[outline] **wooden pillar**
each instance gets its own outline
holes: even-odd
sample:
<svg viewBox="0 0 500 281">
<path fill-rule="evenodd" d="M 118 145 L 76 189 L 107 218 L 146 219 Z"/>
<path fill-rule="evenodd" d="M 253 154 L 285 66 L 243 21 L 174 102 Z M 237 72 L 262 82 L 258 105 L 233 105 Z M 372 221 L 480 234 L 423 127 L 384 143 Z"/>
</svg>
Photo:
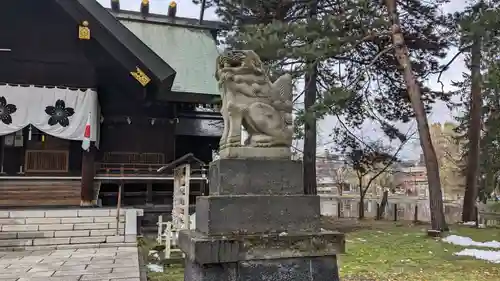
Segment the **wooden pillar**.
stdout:
<svg viewBox="0 0 500 281">
<path fill-rule="evenodd" d="M 148 184 L 147 182 L 146 199 L 146 204 L 151 204 L 153 201 L 153 186 L 151 182 L 149 182 Z"/>
<path fill-rule="evenodd" d="M 5 136 L 0 136 L 0 170 L 0 174 L 5 174 L 4 166 L 5 154 Z"/>
<path fill-rule="evenodd" d="M 96 148 L 92 142 L 88 151 L 83 151 L 82 159 L 81 180 L 81 206 L 92 206 L 93 204 L 92 202 L 94 198 L 94 188 L 95 166 L 95 158 Z"/>
</svg>

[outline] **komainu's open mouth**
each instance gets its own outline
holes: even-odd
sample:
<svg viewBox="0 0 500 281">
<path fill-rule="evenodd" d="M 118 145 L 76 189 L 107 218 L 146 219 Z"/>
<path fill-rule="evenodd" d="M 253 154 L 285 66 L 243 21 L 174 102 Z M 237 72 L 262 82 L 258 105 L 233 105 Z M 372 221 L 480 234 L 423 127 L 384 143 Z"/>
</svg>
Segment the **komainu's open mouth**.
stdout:
<svg viewBox="0 0 500 281">
<path fill-rule="evenodd" d="M 238 68 L 243 66 L 243 61 L 245 60 L 246 56 L 245 52 L 241 51 L 236 51 L 232 50 L 234 51 L 228 51 L 221 56 L 219 62 L 219 67 L 220 69 L 229 68 Z"/>
<path fill-rule="evenodd" d="M 222 63 L 219 65 L 221 69 L 226 68 L 235 68 L 243 66 L 241 61 L 227 60 L 223 63 Z"/>
</svg>

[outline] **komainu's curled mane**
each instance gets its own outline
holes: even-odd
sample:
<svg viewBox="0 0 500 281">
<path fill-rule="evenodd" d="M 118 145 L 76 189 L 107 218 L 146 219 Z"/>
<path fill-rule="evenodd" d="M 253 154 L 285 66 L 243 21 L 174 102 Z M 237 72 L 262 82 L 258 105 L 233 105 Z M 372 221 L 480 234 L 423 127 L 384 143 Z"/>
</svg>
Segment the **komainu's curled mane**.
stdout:
<svg viewBox="0 0 500 281">
<path fill-rule="evenodd" d="M 263 68 L 263 64 L 256 52 L 249 50 L 236 50 L 226 52 L 217 58 L 215 76 L 218 82 L 222 98 L 222 106 L 221 111 L 224 121 L 224 131 L 221 140 L 221 148 L 241 145 L 241 125 L 245 128 L 249 136 L 245 142 L 246 146 L 263 147 L 290 147 L 293 133 L 292 122 L 292 79 L 290 75 L 286 74 L 277 79 L 273 84 Z"/>
</svg>

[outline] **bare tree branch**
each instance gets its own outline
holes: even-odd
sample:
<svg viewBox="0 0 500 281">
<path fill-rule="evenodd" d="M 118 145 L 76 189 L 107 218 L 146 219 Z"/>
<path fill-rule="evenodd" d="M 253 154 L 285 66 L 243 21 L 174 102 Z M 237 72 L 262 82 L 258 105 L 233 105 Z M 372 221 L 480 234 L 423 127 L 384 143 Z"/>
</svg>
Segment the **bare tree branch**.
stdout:
<svg viewBox="0 0 500 281">
<path fill-rule="evenodd" d="M 371 177 L 367 184 L 362 191 L 362 197 L 364 197 L 365 196 L 368 189 L 374 180 L 384 173 L 394 162 L 396 157 L 412 136 L 415 135 L 417 131 L 414 131 L 406 140 L 401 142 L 401 143 L 393 155 L 393 158 L 385 164 L 381 170 L 376 173 L 373 177 Z"/>
</svg>

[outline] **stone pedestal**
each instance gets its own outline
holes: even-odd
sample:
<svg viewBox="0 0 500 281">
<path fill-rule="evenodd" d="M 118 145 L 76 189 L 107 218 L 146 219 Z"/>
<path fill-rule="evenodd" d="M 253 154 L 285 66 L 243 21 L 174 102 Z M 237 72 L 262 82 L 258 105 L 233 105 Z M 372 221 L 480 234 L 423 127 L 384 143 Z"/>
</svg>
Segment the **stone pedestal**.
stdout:
<svg viewBox="0 0 500 281">
<path fill-rule="evenodd" d="M 320 231 L 320 207 L 319 196 L 304 195 L 302 185 L 302 163 L 289 160 L 221 159 L 211 163 L 209 177 L 210 181 L 209 196 L 198 197 L 196 204 L 196 230 L 179 232 L 179 246 L 186 255 L 185 281 L 251 281 L 262 280 L 285 281 L 339 281 L 336 255 L 345 250 L 344 234 L 336 232 Z"/>
</svg>

